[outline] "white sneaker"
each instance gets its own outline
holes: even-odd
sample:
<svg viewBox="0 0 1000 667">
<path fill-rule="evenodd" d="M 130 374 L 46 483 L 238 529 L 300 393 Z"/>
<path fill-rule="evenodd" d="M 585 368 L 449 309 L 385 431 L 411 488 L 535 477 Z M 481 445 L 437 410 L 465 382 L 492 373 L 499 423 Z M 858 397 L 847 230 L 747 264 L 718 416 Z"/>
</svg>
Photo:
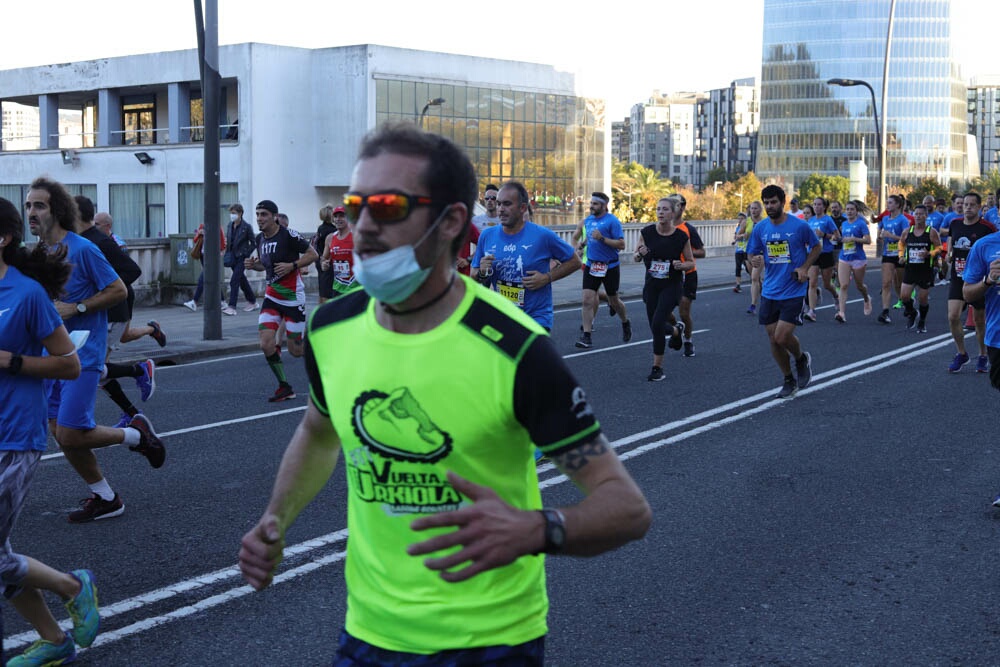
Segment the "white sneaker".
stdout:
<svg viewBox="0 0 1000 667">
<path fill-rule="evenodd" d="M 233 316 L 237 314 L 235 309 L 227 305 L 222 309 L 222 313 L 226 315 Z"/>
<path fill-rule="evenodd" d="M 197 307 L 196 303 L 192 300 L 190 300 L 185 302 L 182 304 L 193 312 L 197 312 Z"/>
<path fill-rule="evenodd" d="M 242 309 L 245 312 L 251 312 L 259 309 L 259 302 L 253 302 L 255 303 L 245 305 Z"/>
</svg>

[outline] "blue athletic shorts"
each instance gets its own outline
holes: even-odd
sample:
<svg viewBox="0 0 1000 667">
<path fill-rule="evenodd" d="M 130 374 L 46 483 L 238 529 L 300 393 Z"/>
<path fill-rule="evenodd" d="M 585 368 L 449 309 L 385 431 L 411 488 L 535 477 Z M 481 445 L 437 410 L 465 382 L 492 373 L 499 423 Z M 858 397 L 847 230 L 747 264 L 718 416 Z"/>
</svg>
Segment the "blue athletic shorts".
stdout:
<svg viewBox="0 0 1000 667">
<path fill-rule="evenodd" d="M 489 665 L 493 667 L 542 667 L 544 663 L 544 636 L 519 645 L 501 645 L 468 649 L 449 650 L 431 654 L 418 654 L 385 650 L 374 646 L 357 638 L 342 630 L 338 639 L 338 649 L 333 661 L 333 667 L 357 667 L 373 665 L 408 667 L 459 667 L 467 665 Z"/>
<path fill-rule="evenodd" d="M 797 325 L 801 323 L 801 315 L 803 304 L 803 297 L 799 297 L 780 300 L 774 300 L 762 296 L 758 313 L 758 320 L 760 324 L 765 325 L 773 324 L 780 320 L 786 322 Z"/>
<path fill-rule="evenodd" d="M 96 426 L 94 415 L 98 385 L 100 378 L 100 371 L 84 370 L 76 380 L 46 380 L 46 390 L 48 394 L 48 420 L 55 419 L 58 425 L 77 430 L 90 430 Z"/>
</svg>

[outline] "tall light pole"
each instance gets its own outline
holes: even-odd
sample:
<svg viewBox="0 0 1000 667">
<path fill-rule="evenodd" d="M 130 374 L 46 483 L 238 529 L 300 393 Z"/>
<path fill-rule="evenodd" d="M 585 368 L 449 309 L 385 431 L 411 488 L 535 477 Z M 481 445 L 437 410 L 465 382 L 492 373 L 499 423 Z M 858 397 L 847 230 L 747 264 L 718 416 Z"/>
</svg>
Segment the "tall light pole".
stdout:
<svg viewBox="0 0 1000 667">
<path fill-rule="evenodd" d="M 873 107 L 874 118 L 879 156 L 879 164 L 880 184 L 878 194 L 878 213 L 885 209 L 883 199 L 885 188 L 885 154 L 882 135 L 883 127 L 879 122 L 879 115 L 874 91 L 872 87 L 868 82 L 861 80 L 838 78 L 828 79 L 827 84 L 846 87 L 859 86 L 863 86 L 868 89 Z"/>
<path fill-rule="evenodd" d="M 446 103 L 446 99 L 438 97 L 428 101 L 423 108 L 420 114 L 418 122 L 418 127 L 422 129 L 423 125 L 424 118 L 428 110 L 432 106 L 440 106 Z"/>
</svg>

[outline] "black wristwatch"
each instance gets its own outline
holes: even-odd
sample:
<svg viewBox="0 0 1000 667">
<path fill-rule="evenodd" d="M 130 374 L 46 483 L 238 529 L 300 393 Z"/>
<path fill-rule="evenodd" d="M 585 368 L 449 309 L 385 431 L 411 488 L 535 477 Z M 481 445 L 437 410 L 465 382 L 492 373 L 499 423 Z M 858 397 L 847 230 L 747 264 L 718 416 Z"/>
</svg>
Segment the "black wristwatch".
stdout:
<svg viewBox="0 0 1000 667">
<path fill-rule="evenodd" d="M 18 354 L 13 354 L 9 362 L 8 373 L 11 375 L 18 375 L 21 370 L 23 362 L 23 357 Z"/>
<path fill-rule="evenodd" d="M 555 554 L 559 553 L 564 549 L 566 535 L 565 532 L 565 520 L 563 515 L 559 510 L 553 509 L 542 509 L 540 511 L 545 521 L 545 543 L 543 549 L 538 553 Z"/>
</svg>

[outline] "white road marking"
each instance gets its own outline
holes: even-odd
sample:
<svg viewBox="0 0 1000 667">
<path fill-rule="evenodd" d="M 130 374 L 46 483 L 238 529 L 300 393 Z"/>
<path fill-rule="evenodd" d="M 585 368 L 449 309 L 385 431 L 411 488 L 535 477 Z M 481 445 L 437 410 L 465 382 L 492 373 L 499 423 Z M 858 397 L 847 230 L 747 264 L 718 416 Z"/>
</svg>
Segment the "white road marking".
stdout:
<svg viewBox="0 0 1000 667">
<path fill-rule="evenodd" d="M 674 435 L 647 443 L 621 454 L 622 460 L 628 460 L 786 404 L 790 401 L 773 399 L 776 389 L 763 392 L 678 420 L 615 440 L 611 445 L 616 449 L 679 429 L 683 429 L 725 412 L 741 410 L 735 414 L 688 429 Z M 809 387 L 798 392 L 796 396 L 805 396 L 852 379 L 914 359 L 952 344 L 951 334 L 943 334 L 815 375 Z M 119 629 L 105 632 L 98 636 L 93 647 L 105 645 L 248 595 L 254 591 L 250 586 L 240 585 L 164 614 L 146 618 Z M 102 608 L 102 618 L 106 619 L 180 594 L 239 577 L 239 571 L 235 565 L 182 581 Z M 336 551 L 283 572 L 275 578 L 273 585 L 293 580 L 327 565 L 341 561 L 346 555 L 344 551 Z M 338 544 L 347 539 L 347 529 L 341 529 L 287 548 L 285 552 L 288 557 L 306 554 L 313 550 Z M 26 645 L 36 638 L 35 632 L 25 632 L 5 639 L 6 646 L 11 649 Z M 557 474 L 539 481 L 540 488 L 544 489 L 569 481 L 565 475 Z M 538 467 L 539 474 L 556 468 L 550 463 Z M 60 624 L 65 629 L 72 627 L 68 620 Z M 741 408 L 760 401 L 760 405 L 747 409 Z M 293 412 L 304 408 L 295 408 L 281 412 Z"/>
</svg>

